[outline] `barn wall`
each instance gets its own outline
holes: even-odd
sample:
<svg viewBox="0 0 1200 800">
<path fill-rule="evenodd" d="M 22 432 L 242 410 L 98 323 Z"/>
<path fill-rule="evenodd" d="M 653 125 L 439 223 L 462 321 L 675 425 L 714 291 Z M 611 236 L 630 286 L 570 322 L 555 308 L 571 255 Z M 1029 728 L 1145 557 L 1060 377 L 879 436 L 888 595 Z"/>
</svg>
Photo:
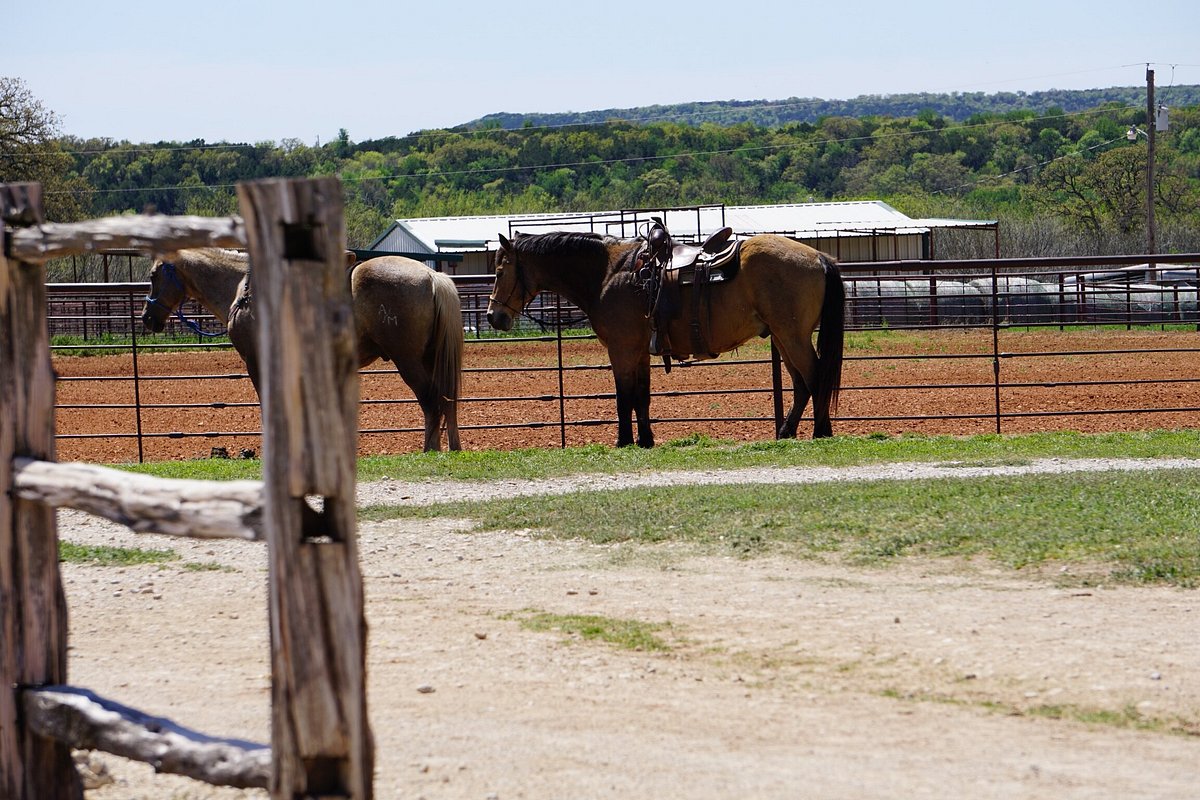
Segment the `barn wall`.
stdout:
<svg viewBox="0 0 1200 800">
<path fill-rule="evenodd" d="M 875 236 L 839 237 L 835 238 L 802 238 L 799 240 L 844 262 L 858 262 L 884 260 L 919 260 L 926 257 L 923 242 L 923 234 L 886 235 L 882 234 Z"/>
<path fill-rule="evenodd" d="M 462 253 L 463 258 L 461 262 L 450 263 L 446 265 L 445 270 L 450 275 L 490 275 L 492 271 L 490 254 L 487 252 L 475 251 Z"/>
</svg>

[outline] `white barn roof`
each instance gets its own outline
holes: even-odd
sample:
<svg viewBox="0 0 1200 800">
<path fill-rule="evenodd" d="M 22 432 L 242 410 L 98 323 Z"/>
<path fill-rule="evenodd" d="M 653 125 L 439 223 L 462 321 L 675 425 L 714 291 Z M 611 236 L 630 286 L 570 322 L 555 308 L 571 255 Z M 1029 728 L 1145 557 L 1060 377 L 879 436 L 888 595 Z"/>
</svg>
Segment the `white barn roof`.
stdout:
<svg viewBox="0 0 1200 800">
<path fill-rule="evenodd" d="M 935 227 L 980 227 L 994 225 L 992 221 L 946 220 L 913 220 L 881 200 L 842 202 L 745 206 L 710 206 L 665 212 L 668 227 L 675 236 L 700 239 L 728 224 L 736 234 L 779 233 L 802 238 L 821 238 L 924 233 Z M 594 231 L 632 239 L 650 216 L 663 215 L 661 211 L 622 212 L 607 211 L 549 214 L 500 215 L 399 219 L 371 245 L 370 249 L 417 253 L 472 252 L 497 249 L 499 234 L 509 235 L 518 231 L 532 233 L 560 230 Z"/>
</svg>

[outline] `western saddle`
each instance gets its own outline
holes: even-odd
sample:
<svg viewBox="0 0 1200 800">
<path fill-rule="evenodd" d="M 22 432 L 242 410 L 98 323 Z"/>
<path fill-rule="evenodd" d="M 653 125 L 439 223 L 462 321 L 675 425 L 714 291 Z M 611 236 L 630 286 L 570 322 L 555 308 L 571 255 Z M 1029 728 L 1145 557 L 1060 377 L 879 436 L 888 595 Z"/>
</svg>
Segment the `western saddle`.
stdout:
<svg viewBox="0 0 1200 800">
<path fill-rule="evenodd" d="M 646 291 L 648 302 L 647 316 L 651 323 L 650 353 L 662 357 L 666 370 L 670 372 L 672 351 L 669 336 L 669 323 L 683 315 L 689 322 L 691 355 L 699 359 L 716 357 L 708 343 L 710 299 L 711 286 L 730 281 L 736 276 L 740 263 L 740 241 L 732 240 L 733 228 L 725 227 L 715 232 L 699 245 L 676 242 L 670 235 L 662 219 L 652 216 L 652 223 L 643 236 L 644 241 L 636 257 L 637 274 Z M 692 286 L 688 309 L 683 307 L 681 286 Z"/>
</svg>

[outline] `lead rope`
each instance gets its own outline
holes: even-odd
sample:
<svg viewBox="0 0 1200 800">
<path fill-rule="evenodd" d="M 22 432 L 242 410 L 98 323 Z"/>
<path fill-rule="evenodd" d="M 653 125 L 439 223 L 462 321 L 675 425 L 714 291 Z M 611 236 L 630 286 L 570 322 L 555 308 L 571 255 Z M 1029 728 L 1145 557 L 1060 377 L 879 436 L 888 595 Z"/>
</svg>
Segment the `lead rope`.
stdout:
<svg viewBox="0 0 1200 800">
<path fill-rule="evenodd" d="M 184 298 L 177 307 L 175 313 L 182 324 L 196 334 L 203 337 L 212 338 L 223 336 L 225 332 L 208 333 L 204 331 L 198 323 L 186 317 L 182 311 L 183 304 L 187 301 L 186 289 L 178 277 L 173 264 L 165 261 L 162 266 L 164 274 L 168 278 L 184 291 Z M 153 304 L 162 304 L 158 297 L 147 296 L 146 300 Z"/>
<path fill-rule="evenodd" d="M 198 335 L 203 337 L 210 338 L 218 337 L 226 335 L 225 331 L 217 332 L 205 332 L 198 323 L 193 320 L 186 317 L 182 312 L 182 302 L 176 311 L 176 315 L 181 322 L 188 328 Z"/>
</svg>

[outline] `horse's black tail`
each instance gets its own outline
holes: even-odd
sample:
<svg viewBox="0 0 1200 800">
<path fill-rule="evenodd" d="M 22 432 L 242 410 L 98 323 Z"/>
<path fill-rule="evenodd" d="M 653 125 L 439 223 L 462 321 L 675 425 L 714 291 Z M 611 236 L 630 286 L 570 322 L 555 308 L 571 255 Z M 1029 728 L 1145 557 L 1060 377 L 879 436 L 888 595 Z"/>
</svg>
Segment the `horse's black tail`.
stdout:
<svg viewBox="0 0 1200 800">
<path fill-rule="evenodd" d="M 815 416 L 820 409 L 826 414 L 836 410 L 841 386 L 845 327 L 845 289 L 837 261 L 821 252 L 820 259 L 824 268 L 826 278 L 820 325 L 817 340 L 818 361 L 817 370 L 817 394 L 813 399 Z"/>
</svg>

